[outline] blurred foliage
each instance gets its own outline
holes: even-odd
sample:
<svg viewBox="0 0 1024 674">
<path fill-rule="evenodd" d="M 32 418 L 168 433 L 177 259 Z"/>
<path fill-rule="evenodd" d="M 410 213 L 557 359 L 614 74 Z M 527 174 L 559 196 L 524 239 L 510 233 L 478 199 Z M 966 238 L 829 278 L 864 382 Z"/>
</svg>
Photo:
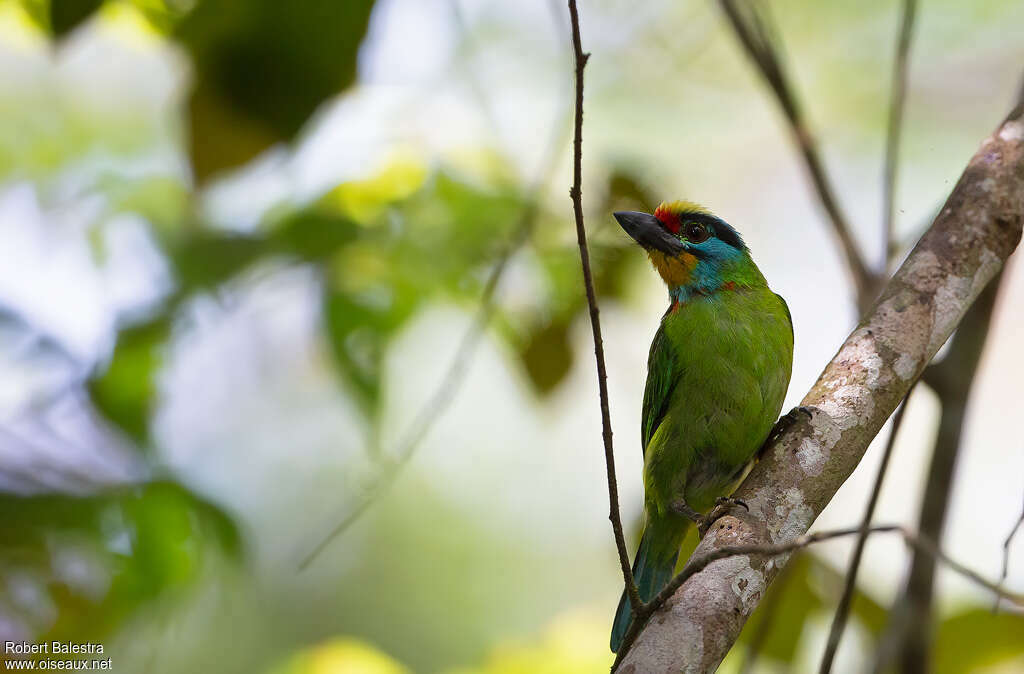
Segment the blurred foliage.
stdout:
<svg viewBox="0 0 1024 674">
<path fill-rule="evenodd" d="M 62 37 L 76 27 L 95 12 L 103 2 L 103 0 L 50 0 L 49 25 L 55 37 Z"/>
<path fill-rule="evenodd" d="M 528 672 L 532 674 L 585 674 L 609 670 L 615 657 L 607 649 L 607 636 L 608 626 L 605 618 L 588 612 L 579 611 L 557 617 L 546 629 L 537 643 L 512 643 L 498 646 L 480 667 L 454 669 L 450 674 L 518 674 Z"/>
<path fill-rule="evenodd" d="M 240 166 L 275 143 L 293 139 L 319 105 L 354 83 L 358 50 L 368 26 L 374 0 L 304 0 L 295 4 L 270 0 L 196 0 L 192 3 L 172 0 L 132 0 L 128 3 L 138 9 L 158 31 L 170 33 L 189 51 L 196 74 L 188 106 L 190 153 L 194 175 L 200 183 L 215 173 Z M 23 0 L 23 6 L 39 26 L 61 39 L 96 13 L 106 0 Z"/>
<path fill-rule="evenodd" d="M 178 285 L 171 298 L 158 315 L 121 333 L 109 364 L 94 378 L 91 388 L 98 407 L 135 440 L 145 443 L 160 349 L 170 335 L 169 327 L 181 304 L 196 293 L 214 291 L 252 266 L 275 258 L 316 265 L 323 273 L 323 314 L 325 335 L 341 377 L 369 421 L 375 421 L 381 401 L 381 369 L 388 344 L 420 309 L 443 298 L 474 306 L 479 302 L 484 280 L 499 256 L 505 254 L 531 198 L 516 186 L 502 181 L 482 185 L 443 168 L 428 172 L 422 165 L 399 158 L 369 178 L 340 184 L 309 205 L 291 211 L 277 212 L 259 232 L 243 234 L 197 225 L 156 230 Z M 579 262 L 574 244 L 551 234 L 551 217 L 542 210 L 536 217 L 543 225 L 529 243 L 543 284 L 540 297 L 528 308 L 505 313 L 501 333 L 511 342 L 537 392 L 549 393 L 565 378 L 574 360 L 568 336 L 573 320 L 585 310 L 585 299 L 579 291 Z M 596 284 L 602 298 L 622 297 L 636 256 L 626 255 L 623 238 L 613 242 L 595 241 L 593 257 Z M 144 181 L 145 198 L 121 195 L 114 208 L 147 212 L 152 204 L 176 203 L 176 192 L 163 181 Z M 629 199 L 609 190 L 609 201 L 634 204 Z M 623 176 L 616 176 L 611 186 L 627 184 Z"/>
<path fill-rule="evenodd" d="M 352 639 L 336 639 L 298 653 L 281 666 L 272 668 L 267 674 L 406 674 L 410 671 L 382 652 L 363 642 Z"/>
<path fill-rule="evenodd" d="M 149 419 L 152 412 L 156 386 L 155 378 L 163 361 L 162 352 L 169 334 L 169 322 L 164 316 L 150 321 L 119 331 L 114 352 L 109 365 L 103 373 L 90 381 L 91 396 L 98 409 L 141 446 L 147 446 Z"/>
<path fill-rule="evenodd" d="M 139 11 L 155 29 L 167 34 L 181 18 L 192 3 L 187 0 L 21 0 L 21 4 L 39 27 L 59 39 L 64 37 L 96 14 L 104 4 L 122 3 L 130 5 Z"/>
<path fill-rule="evenodd" d="M 955 613 L 941 621 L 935 634 L 933 663 L 936 668 L 936 674 L 955 674 L 978 671 L 1014 660 L 1020 662 L 1024 643 L 1024 615 L 1008 613 L 993 613 L 991 609 L 978 607 Z"/>
<path fill-rule="evenodd" d="M 177 37 L 190 52 L 197 75 L 189 106 L 190 145 L 193 168 L 200 182 L 215 172 L 242 164 L 273 143 L 293 137 L 321 102 L 350 85 L 355 77 L 357 52 L 367 27 L 374 0 L 306 0 L 297 4 L 272 0 L 201 0 L 177 27 Z"/>
<path fill-rule="evenodd" d="M 753 614 L 743 629 L 738 643 L 750 648 L 756 640 L 759 656 L 784 663 L 793 662 L 810 620 L 823 611 L 831 612 L 843 590 L 843 576 L 816 556 L 808 554 L 799 554 L 782 570 L 784 575 L 771 585 L 758 611 Z M 886 610 L 861 591 L 855 590 L 851 616 L 877 637 L 885 626 Z"/>
<path fill-rule="evenodd" d="M 510 268 L 527 268 L 529 289 L 508 301 L 499 285 L 495 326 L 536 394 L 555 392 L 574 366 L 573 330 L 585 310 L 575 241 L 563 209 L 556 213 L 504 162 L 471 176 L 444 163 L 429 166 L 422 157 L 395 157 L 371 174 L 343 182 L 302 203 L 278 203 L 258 222 L 231 231 L 204 213 L 205 184 L 250 161 L 269 147 L 300 138 L 316 110 L 355 83 L 358 52 L 368 30 L 373 0 L 278 2 L 270 0 L 106 0 L 37 0 L 23 0 L 19 6 L 55 45 L 112 7 L 148 22 L 145 32 L 182 49 L 194 74 L 186 103 L 168 115 L 187 132 L 187 148 L 174 147 L 195 178 L 92 167 L 84 191 L 103 197 L 95 232 L 97 267 L 105 258 L 99 229 L 114 214 L 133 214 L 143 218 L 174 284 L 152 307 L 119 318 L 116 340 L 107 358 L 93 364 L 86 386 L 96 408 L 140 448 L 151 447 L 151 424 L 160 407 L 158 382 L 189 302 L 245 281 L 252 270 L 282 264 L 310 267 L 321 283 L 321 336 L 341 381 L 369 425 L 377 424 L 388 393 L 382 383 L 389 347 L 421 311 L 439 302 L 476 311 L 487 277 L 503 255 L 511 255 Z M 342 614 L 331 624 L 346 633 L 381 635 L 373 641 L 404 664 L 363 641 L 340 637 L 303 650 L 270 670 L 273 674 L 394 673 L 471 663 L 449 674 L 493 674 L 604 671 L 611 662 L 606 643 L 610 612 L 566 614 L 538 633 L 530 620 L 577 597 L 549 572 L 549 558 L 433 494 L 420 493 L 406 483 L 399 498 L 412 519 L 377 519 L 361 553 L 316 593 Z M 35 638 L 100 639 L 128 621 L 144 604 L 194 586 L 211 557 L 237 558 L 244 551 L 238 528 L 224 512 L 175 482 L 153 482 L 84 496 L 0 497 L 0 567 L 7 582 L 0 587 L 0 619 L 20 620 Z M 152 119 L 136 120 L 109 105 L 101 114 L 56 103 L 46 90 L 35 99 L 0 102 L 26 111 L 0 131 L 0 173 L 22 177 L 59 172 L 105 151 L 134 151 L 154 129 Z M 792 665 L 814 622 L 832 611 L 841 589 L 842 575 L 815 556 L 798 555 L 745 628 L 739 642 L 772 663 Z M 975 608 L 954 614 L 939 624 L 935 660 L 941 672 L 972 671 L 1020 657 L 1024 618 Z M 623 299 L 641 259 L 607 218 L 588 220 L 597 292 L 603 301 Z M 597 211 L 652 210 L 657 202 L 642 172 L 612 167 L 603 185 L 592 185 Z M 858 591 L 852 618 L 876 638 L 884 626 L 886 609 Z M 301 607 L 286 619 L 294 643 L 323 636 L 322 616 Z M 489 593 L 495 583 L 530 589 L 494 607 Z M 22 317 L 0 310 L 0 327 L 21 330 Z M 848 114 L 862 124 L 875 124 L 863 105 L 850 105 Z M 664 79 L 665 72 L 633 63 L 635 74 Z M 523 246 L 509 250 L 521 226 L 530 228 Z M 521 635 L 493 648 L 498 630 Z M 837 32 L 810 27 L 807 32 L 831 41 Z M 379 584 L 351 580 L 386 578 L 389 592 L 383 597 Z M 679 127 L 677 99 L 664 119 Z M 704 63 L 722 61 L 710 44 Z M 398 623 L 418 626 L 415 634 L 398 631 Z M 161 471 L 156 455 L 146 455 L 155 474 Z M 844 22 L 848 10 L 828 6 Z M 697 541 L 685 544 L 681 564 Z M 522 218 L 536 204 L 534 222 Z M 722 76 L 710 66 L 702 77 Z"/>
<path fill-rule="evenodd" d="M 0 615 L 5 607 L 15 607 L 16 614 L 3 616 L 7 620 L 28 619 L 30 632 L 44 639 L 98 640 L 106 635 L 138 607 L 169 591 L 186 589 L 202 572 L 205 555 L 237 557 L 241 544 L 234 523 L 223 512 L 173 482 L 155 482 L 92 496 L 43 495 L 32 497 L 0 496 L 0 566 L 7 583 L 0 587 Z M 23 604 L 26 596 L 35 597 L 34 605 L 46 607 L 41 612 Z"/>
</svg>

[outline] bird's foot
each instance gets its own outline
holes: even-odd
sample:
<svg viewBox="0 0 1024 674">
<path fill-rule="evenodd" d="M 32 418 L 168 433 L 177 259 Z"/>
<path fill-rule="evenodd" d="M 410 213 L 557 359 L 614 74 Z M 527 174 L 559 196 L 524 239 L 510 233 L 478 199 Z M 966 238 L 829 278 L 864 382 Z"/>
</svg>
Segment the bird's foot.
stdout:
<svg viewBox="0 0 1024 674">
<path fill-rule="evenodd" d="M 671 509 L 675 512 L 693 521 L 697 527 L 698 536 L 702 539 L 718 519 L 725 515 L 733 508 L 739 506 L 749 511 L 747 504 L 741 500 L 729 497 L 718 497 L 714 507 L 706 514 L 699 513 L 683 501 L 679 500 L 672 504 Z"/>
<path fill-rule="evenodd" d="M 698 536 L 703 539 L 714 523 L 729 512 L 733 508 L 738 506 L 743 508 L 749 512 L 749 507 L 744 501 L 730 497 L 717 497 L 715 506 L 705 515 L 701 516 L 697 523 Z"/>
<path fill-rule="evenodd" d="M 692 508 L 683 500 L 679 499 L 670 505 L 670 510 L 699 524 L 704 517 L 705 516 Z"/>
<path fill-rule="evenodd" d="M 796 423 L 799 419 L 801 414 L 805 414 L 809 420 L 813 417 L 813 408 L 804 406 L 797 406 L 792 409 L 779 418 L 771 430 L 767 438 L 758 452 L 758 456 L 763 455 L 764 451 L 776 441 Z"/>
</svg>

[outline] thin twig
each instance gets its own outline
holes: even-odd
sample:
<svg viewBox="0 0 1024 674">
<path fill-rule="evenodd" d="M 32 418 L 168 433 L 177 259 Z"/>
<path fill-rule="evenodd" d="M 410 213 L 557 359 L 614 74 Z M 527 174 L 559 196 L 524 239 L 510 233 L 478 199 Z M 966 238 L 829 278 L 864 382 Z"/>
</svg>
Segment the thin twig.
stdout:
<svg viewBox="0 0 1024 674">
<path fill-rule="evenodd" d="M 887 271 L 899 251 L 894 235 L 894 209 L 898 154 L 907 84 L 908 56 L 916 10 L 916 0 L 904 0 L 893 70 L 884 166 L 883 189 L 883 243 L 884 247 L 883 270 Z"/>
<path fill-rule="evenodd" d="M 334 539 L 345 531 L 361 517 L 383 492 L 388 489 L 411 458 L 422 441 L 453 400 L 467 373 L 479 341 L 493 317 L 496 307 L 495 296 L 497 288 L 511 258 L 529 239 L 540 212 L 540 205 L 544 188 L 548 184 L 560 157 L 561 137 L 565 133 L 561 124 L 555 124 L 544 165 L 528 193 L 525 205 L 514 228 L 512 236 L 492 268 L 481 294 L 480 303 L 472 324 L 463 336 L 450 366 L 429 400 L 425 403 L 407 429 L 392 458 L 385 459 L 375 480 L 356 505 L 300 562 L 298 570 L 304 570 Z"/>
<path fill-rule="evenodd" d="M 1010 556 L 1010 547 L 1017 533 L 1021 529 L 1024 524 L 1024 508 L 1014 526 L 1006 538 L 1003 544 L 1003 553 L 1002 566 L 999 583 L 1001 587 L 1008 576 L 1008 571 Z M 998 609 L 999 605 L 998 597 L 993 608 L 994 611 Z"/>
<path fill-rule="evenodd" d="M 590 55 L 582 51 L 578 12 L 575 0 L 568 0 L 575 64 L 575 103 L 573 157 L 573 184 L 570 190 L 583 277 L 592 328 L 598 379 L 603 438 L 609 497 L 609 518 L 611 522 L 626 590 L 631 606 L 635 613 L 643 604 L 634 581 L 627 550 L 620 516 L 607 387 L 607 378 L 598 309 L 588 251 L 581 196 L 582 168 L 582 130 L 584 79 L 584 70 Z"/>
<path fill-rule="evenodd" d="M 915 387 L 911 387 L 895 414 L 891 431 L 885 446 L 882 458 L 863 518 L 845 579 L 844 589 L 831 624 L 830 630 L 819 670 L 820 674 L 828 674 L 831 670 L 836 652 L 848 619 L 856 585 L 856 581 L 871 522 L 873 517 L 898 433 L 903 421 L 908 400 Z"/>
<path fill-rule="evenodd" d="M 790 553 L 817 543 L 862 533 L 862 526 L 802 535 L 787 543 L 775 544 L 759 544 L 724 546 L 690 560 L 682 571 L 678 574 L 649 602 L 643 604 L 638 614 L 623 640 L 613 670 L 623 658 L 642 628 L 644 622 L 688 580 L 716 561 L 739 555 L 760 555 L 772 557 Z M 1024 607 L 1024 594 L 1007 591 L 942 552 L 931 539 L 913 532 L 900 525 L 872 525 L 868 530 L 868 534 L 887 533 L 898 533 L 908 545 L 947 565 L 950 569 L 1017 606 Z"/>
<path fill-rule="evenodd" d="M 719 0 L 723 10 L 740 42 L 769 85 L 789 125 L 792 136 L 799 149 L 806 168 L 814 184 L 816 193 L 838 239 L 855 287 L 858 306 L 862 312 L 869 306 L 878 287 L 878 279 L 869 269 L 853 237 L 850 226 L 840 207 L 818 151 L 816 142 L 805 120 L 778 56 L 777 38 L 753 3 L 742 3 L 743 9 L 739 8 L 734 0 Z"/>
<path fill-rule="evenodd" d="M 527 237 L 536 216 L 537 206 L 534 200 L 524 210 L 522 218 L 511 243 L 492 269 L 481 296 L 481 302 L 471 327 L 464 334 L 451 364 L 432 396 L 421 409 L 407 430 L 393 459 L 385 459 L 378 476 L 359 502 L 300 562 L 298 569 L 303 570 L 338 536 L 350 527 L 377 499 L 392 483 L 411 458 L 422 440 L 453 399 L 467 371 L 478 343 L 495 310 L 494 294 L 511 255 Z"/>
</svg>

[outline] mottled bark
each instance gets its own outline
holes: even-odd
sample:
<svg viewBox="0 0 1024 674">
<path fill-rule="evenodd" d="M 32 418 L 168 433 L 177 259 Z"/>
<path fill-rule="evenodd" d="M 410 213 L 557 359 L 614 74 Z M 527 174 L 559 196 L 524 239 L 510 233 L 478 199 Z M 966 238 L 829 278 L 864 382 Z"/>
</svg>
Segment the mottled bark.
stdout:
<svg viewBox="0 0 1024 674">
<path fill-rule="evenodd" d="M 875 435 L 987 283 L 993 278 L 1020 241 L 1024 207 L 1024 106 L 1018 106 L 975 154 L 935 221 L 800 404 L 813 410 L 810 418 L 802 418 L 773 444 L 736 493 L 751 509 L 721 518 L 695 551 L 695 557 L 729 545 L 785 543 L 803 535 L 857 465 Z M 652 617 L 617 670 L 624 673 L 712 672 L 725 656 L 786 558 L 742 555 L 716 561 L 692 577 Z"/>
</svg>

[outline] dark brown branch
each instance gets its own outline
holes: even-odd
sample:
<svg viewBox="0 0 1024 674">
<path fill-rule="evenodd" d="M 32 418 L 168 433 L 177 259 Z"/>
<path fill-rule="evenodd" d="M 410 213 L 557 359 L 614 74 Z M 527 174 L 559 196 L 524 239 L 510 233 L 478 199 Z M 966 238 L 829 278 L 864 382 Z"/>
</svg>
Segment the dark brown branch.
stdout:
<svg viewBox="0 0 1024 674">
<path fill-rule="evenodd" d="M 572 42 L 575 59 L 575 103 L 573 157 L 573 184 L 570 191 L 574 214 L 578 245 L 594 343 L 602 421 L 602 429 L 609 497 L 609 518 L 611 522 L 626 590 L 632 608 L 636 612 L 642 605 L 632 572 L 624 537 L 619 508 L 607 385 L 607 377 L 598 309 L 588 251 L 581 196 L 582 168 L 582 138 L 584 71 L 589 55 L 582 51 L 578 13 L 575 0 L 568 0 L 572 34 Z"/>
<path fill-rule="evenodd" d="M 902 424 L 910 395 L 913 391 L 913 386 L 895 413 L 891 431 L 886 443 L 882 458 L 863 518 L 845 579 L 844 588 L 833 619 L 819 670 L 820 674 L 828 674 L 831 670 L 835 655 L 847 621 L 855 590 L 859 568 L 873 517 L 898 433 Z"/>
<path fill-rule="evenodd" d="M 884 247 L 883 268 L 886 272 L 900 250 L 894 235 L 894 207 L 899 147 L 907 84 L 908 56 L 916 10 L 916 0 L 904 0 L 893 68 L 884 168 L 883 187 L 883 243 Z"/>
<path fill-rule="evenodd" d="M 879 278 L 870 271 L 852 234 L 851 227 L 840 207 L 818 151 L 815 139 L 805 120 L 779 57 L 775 37 L 767 27 L 765 18 L 761 16 L 754 3 L 719 0 L 722 8 L 741 44 L 770 87 L 788 123 L 791 135 L 799 150 L 820 202 L 838 240 L 855 287 L 858 307 L 862 313 L 874 299 L 879 286 Z"/>
</svg>

